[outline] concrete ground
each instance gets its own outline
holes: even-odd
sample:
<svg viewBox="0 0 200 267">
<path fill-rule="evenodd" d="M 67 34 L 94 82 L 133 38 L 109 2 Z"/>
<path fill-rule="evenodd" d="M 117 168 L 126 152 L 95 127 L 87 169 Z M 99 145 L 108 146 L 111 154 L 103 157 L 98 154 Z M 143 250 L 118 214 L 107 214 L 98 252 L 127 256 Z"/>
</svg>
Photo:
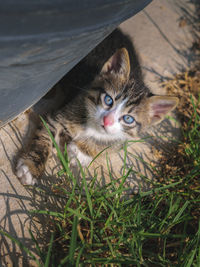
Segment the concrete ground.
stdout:
<svg viewBox="0 0 200 267">
<path fill-rule="evenodd" d="M 147 84 L 151 87 L 152 91 L 163 94 L 165 93 L 159 86 L 159 80 L 165 80 L 174 74 L 190 67 L 193 62 L 194 53 L 190 49 L 194 41 L 194 35 L 192 31 L 192 18 L 195 17 L 193 4 L 183 0 L 168 0 L 164 1 L 154 0 L 151 4 L 138 14 L 121 25 L 121 28 L 133 38 L 134 44 L 140 56 Z M 26 112 L 0 130 L 0 177 L 1 181 L 0 194 L 0 229 L 8 233 L 22 242 L 25 246 L 34 251 L 33 244 L 29 232 L 30 228 L 35 236 L 41 231 L 48 231 L 48 222 L 43 220 L 30 214 L 28 210 L 39 209 L 44 209 L 48 206 L 55 210 L 62 206 L 62 202 L 49 195 L 42 193 L 50 188 L 52 182 L 49 177 L 53 177 L 57 170 L 50 168 L 46 174 L 48 178 L 42 180 L 40 188 L 29 189 L 22 186 L 14 174 L 13 169 L 15 159 L 18 152 L 26 142 L 26 138 L 34 128 L 34 124 L 29 122 L 30 113 Z M 27 261 L 23 249 L 19 249 L 14 242 L 4 236 L 0 235 L 0 266 L 32 266 Z M 177 125 L 172 125 L 170 121 L 165 120 L 163 124 L 156 128 L 156 133 L 164 134 L 177 138 L 178 132 Z M 138 155 L 151 162 L 153 158 L 151 147 L 148 143 L 148 146 L 137 147 Z M 138 162 L 132 159 L 129 163 L 133 165 L 139 171 L 148 175 L 148 171 L 146 167 L 138 166 Z M 142 183 L 141 180 L 137 180 L 133 177 L 135 184 Z M 56 166 L 56 161 L 52 159 L 53 164 Z M 38 104 L 43 106 L 44 102 Z M 48 239 L 48 233 L 46 235 Z"/>
</svg>

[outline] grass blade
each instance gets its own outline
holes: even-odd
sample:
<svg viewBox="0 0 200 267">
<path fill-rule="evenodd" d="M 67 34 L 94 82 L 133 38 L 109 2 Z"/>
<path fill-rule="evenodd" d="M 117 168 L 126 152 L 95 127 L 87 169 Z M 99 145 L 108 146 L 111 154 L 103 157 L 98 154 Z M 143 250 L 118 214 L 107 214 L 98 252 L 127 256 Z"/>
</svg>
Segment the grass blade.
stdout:
<svg viewBox="0 0 200 267">
<path fill-rule="evenodd" d="M 45 262 L 44 267 L 49 267 L 50 265 L 50 261 L 52 249 L 53 245 L 54 235 L 52 232 L 50 242 L 48 249 L 47 256 Z"/>
<path fill-rule="evenodd" d="M 74 255 L 76 248 L 77 237 L 77 233 L 78 217 L 76 216 L 74 216 L 72 229 L 72 233 L 70 241 L 69 257 L 69 263 L 73 265 L 74 265 Z"/>
<path fill-rule="evenodd" d="M 96 159 L 106 150 L 112 146 L 109 146 L 105 148 L 96 155 L 89 164 L 87 168 L 89 168 Z"/>
<path fill-rule="evenodd" d="M 28 212 L 33 213 L 34 213 L 47 215 L 60 218 L 63 219 L 64 217 L 64 215 L 62 213 L 50 211 L 42 210 L 32 210 Z"/>
<path fill-rule="evenodd" d="M 67 212 L 68 211 L 74 215 L 75 215 L 79 218 L 81 218 L 90 222 L 91 222 L 91 219 L 80 213 L 76 210 L 70 209 L 72 208 L 67 208 Z"/>
<path fill-rule="evenodd" d="M 78 162 L 78 163 L 81 173 L 84 186 L 86 195 L 87 201 L 89 208 L 91 216 L 93 217 L 93 211 L 91 198 L 89 193 L 86 179 L 85 174 L 85 172 L 84 172 L 82 167 L 79 161 Z"/>
</svg>

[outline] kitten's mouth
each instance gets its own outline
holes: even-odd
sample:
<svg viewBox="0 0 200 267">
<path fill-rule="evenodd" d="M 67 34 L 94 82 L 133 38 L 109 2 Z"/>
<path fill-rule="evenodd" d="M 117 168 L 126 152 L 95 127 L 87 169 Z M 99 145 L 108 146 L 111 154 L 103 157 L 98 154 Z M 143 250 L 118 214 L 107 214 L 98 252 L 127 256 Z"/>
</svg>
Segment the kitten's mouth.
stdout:
<svg viewBox="0 0 200 267">
<path fill-rule="evenodd" d="M 104 133 L 110 134 L 109 133 L 105 126 L 103 125 L 101 125 L 101 129 L 103 130 L 103 134 Z"/>
<path fill-rule="evenodd" d="M 103 127 L 101 127 L 103 131 L 104 135 L 106 133 L 108 135 L 112 134 L 110 133 L 108 128 L 106 126 L 102 125 L 101 126 Z"/>
</svg>

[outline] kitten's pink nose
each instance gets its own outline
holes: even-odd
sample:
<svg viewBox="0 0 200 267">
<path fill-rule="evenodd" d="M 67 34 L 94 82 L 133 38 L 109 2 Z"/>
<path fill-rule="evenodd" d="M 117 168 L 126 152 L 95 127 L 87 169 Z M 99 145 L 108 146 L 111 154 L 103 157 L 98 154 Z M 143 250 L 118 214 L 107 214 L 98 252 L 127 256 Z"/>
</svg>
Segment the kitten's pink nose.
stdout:
<svg viewBox="0 0 200 267">
<path fill-rule="evenodd" d="M 104 116 L 103 120 L 104 126 L 110 126 L 114 124 L 114 114 L 110 113 L 108 115 Z"/>
</svg>

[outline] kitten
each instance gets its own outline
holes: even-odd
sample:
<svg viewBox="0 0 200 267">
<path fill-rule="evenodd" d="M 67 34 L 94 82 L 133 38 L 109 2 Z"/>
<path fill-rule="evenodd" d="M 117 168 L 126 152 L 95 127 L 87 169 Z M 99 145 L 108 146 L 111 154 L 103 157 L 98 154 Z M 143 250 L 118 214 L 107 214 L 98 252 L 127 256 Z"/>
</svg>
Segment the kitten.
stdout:
<svg viewBox="0 0 200 267">
<path fill-rule="evenodd" d="M 77 91 L 74 97 L 70 96 L 70 102 L 66 101 L 67 104 L 52 114 L 47 116 L 46 120 L 51 131 L 56 141 L 62 150 L 66 142 L 71 165 L 75 166 L 78 159 L 83 166 L 87 166 L 96 155 L 109 145 L 120 143 L 137 137 L 149 127 L 162 121 L 167 113 L 174 109 L 179 101 L 176 97 L 162 96 L 156 96 L 152 94 L 148 88 L 144 85 L 139 65 L 137 58 L 129 46 L 119 47 L 109 53 L 110 47 L 103 51 L 105 44 L 108 45 L 108 41 L 115 42 L 114 36 L 119 35 L 119 31 L 115 31 L 102 44 L 93 51 L 69 74 L 71 83 L 63 85 L 69 87 L 71 92 Z M 33 185 L 37 182 L 37 178 L 44 172 L 45 166 L 52 149 L 52 142 L 45 128 L 41 123 L 38 127 L 34 137 L 31 141 L 27 152 L 23 152 L 18 160 L 16 168 L 16 174 L 20 180 L 24 185 Z M 76 77 L 78 68 L 87 61 L 88 71 L 89 69 L 94 77 L 91 83 L 87 78 L 83 71 L 83 86 L 78 85 L 77 81 L 74 81 L 75 87 L 74 87 L 72 78 L 77 79 Z M 97 54 L 98 50 L 107 54 L 107 58 L 104 62 L 105 57 Z M 133 68 L 134 63 L 133 59 L 138 68 Z M 95 60 L 98 55 L 99 60 Z M 65 79 L 61 82 L 65 83 Z M 121 42 L 121 45 L 125 43 Z"/>
</svg>

